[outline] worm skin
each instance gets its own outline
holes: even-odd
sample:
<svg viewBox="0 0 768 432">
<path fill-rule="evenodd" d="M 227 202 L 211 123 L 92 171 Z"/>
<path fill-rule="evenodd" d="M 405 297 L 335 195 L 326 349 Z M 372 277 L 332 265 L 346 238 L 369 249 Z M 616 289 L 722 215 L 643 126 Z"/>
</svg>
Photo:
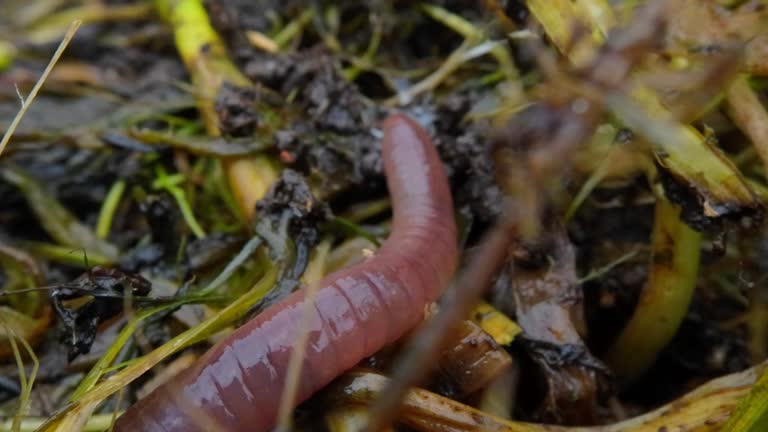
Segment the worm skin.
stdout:
<svg viewBox="0 0 768 432">
<path fill-rule="evenodd" d="M 393 206 L 393 228 L 389 237 L 373 258 L 354 266 L 331 274 L 321 281 L 311 312 L 308 343 L 303 360 L 297 403 L 302 402 L 363 359 L 397 340 L 423 320 L 425 306 L 439 297 L 455 270 L 457 259 L 456 230 L 451 196 L 444 170 L 433 144 L 423 129 L 407 116 L 395 115 L 384 121 L 383 154 L 387 183 Z M 275 423 L 288 366 L 304 311 L 305 289 L 300 289 L 251 320 L 213 347 L 190 368 L 137 403 L 116 421 L 114 430 L 119 432 L 140 431 L 165 432 L 211 430 L 266 432 Z"/>
</svg>

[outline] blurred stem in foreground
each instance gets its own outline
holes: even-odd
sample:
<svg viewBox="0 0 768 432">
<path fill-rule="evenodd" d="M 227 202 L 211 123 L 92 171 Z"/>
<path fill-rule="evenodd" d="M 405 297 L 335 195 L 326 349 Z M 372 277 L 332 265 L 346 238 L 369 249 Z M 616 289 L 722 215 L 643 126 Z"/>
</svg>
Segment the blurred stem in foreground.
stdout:
<svg viewBox="0 0 768 432">
<path fill-rule="evenodd" d="M 572 63 L 578 66 L 584 65 L 594 56 L 597 46 L 605 41 L 605 35 L 616 23 L 616 19 L 610 6 L 603 0 L 529 0 L 525 2 L 533 16 L 539 21 L 547 35 L 562 53 L 566 55 Z M 589 27 L 591 37 L 576 41 L 572 40 L 572 35 L 575 34 L 573 26 L 578 23 L 585 24 Z"/>
<path fill-rule="evenodd" d="M 766 173 L 768 176 L 768 113 L 756 93 L 751 87 L 747 76 L 738 76 L 728 89 L 726 97 L 730 116 L 734 122 L 752 142 L 753 147 L 759 156 L 766 168 Z"/>
<path fill-rule="evenodd" d="M 760 206 L 751 190 L 736 167 L 716 148 L 692 126 L 679 123 L 653 90 L 642 86 L 635 86 L 627 97 L 622 91 L 627 87 L 625 77 L 609 68 L 617 69 L 609 56 L 601 60 L 601 53 L 606 49 L 604 35 L 617 20 L 605 17 L 614 13 L 610 7 L 599 8 L 600 14 L 592 13 L 602 1 L 596 0 L 583 0 L 576 5 L 563 1 L 528 0 L 526 4 L 554 44 L 577 67 L 587 66 L 596 73 L 597 78 L 613 73 L 622 77 L 618 82 L 609 82 L 610 87 L 603 90 L 603 102 L 619 120 L 652 144 L 655 158 L 673 177 L 701 197 L 703 211 L 706 217 L 715 218 Z M 641 63 L 634 52 L 645 53 L 643 38 L 654 37 L 641 29 L 636 29 L 635 34 L 628 34 L 629 38 L 614 43 L 616 54 L 622 56 L 626 67 Z M 636 10 L 636 23 L 651 25 L 660 18 L 654 14 L 663 14 L 666 5 L 658 1 L 647 2 L 647 9 Z M 593 38 L 583 38 L 575 45 L 571 39 L 572 27 L 577 22 L 587 25 Z M 635 51 L 627 50 L 634 46 Z"/>
<path fill-rule="evenodd" d="M 649 276 L 632 317 L 608 353 L 606 360 L 613 370 L 622 378 L 630 380 L 636 379 L 652 365 L 660 351 L 671 341 L 687 313 L 696 283 L 699 265 L 701 242 L 701 234 L 687 226 L 680 218 L 680 208 L 661 198 L 656 203 L 654 227 L 652 235 L 652 252 Z"/>
<path fill-rule="evenodd" d="M 222 84 L 226 81 L 238 86 L 248 86 L 253 85 L 237 68 L 228 56 L 224 43 L 212 27 L 201 0 L 155 0 L 155 6 L 160 16 L 172 26 L 175 38 L 176 47 L 190 74 L 197 93 L 198 109 L 209 136 L 220 136 L 219 120 L 214 108 L 216 96 Z M 256 201 L 262 197 L 276 178 L 276 171 L 265 155 L 251 158 L 228 159 L 224 161 L 228 179 L 243 216 L 249 220 L 254 213 Z"/>
</svg>

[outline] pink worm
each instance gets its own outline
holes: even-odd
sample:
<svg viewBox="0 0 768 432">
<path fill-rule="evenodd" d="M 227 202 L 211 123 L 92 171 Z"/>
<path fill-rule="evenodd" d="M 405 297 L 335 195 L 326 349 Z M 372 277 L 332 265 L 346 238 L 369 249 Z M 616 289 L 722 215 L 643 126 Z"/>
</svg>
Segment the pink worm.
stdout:
<svg viewBox="0 0 768 432">
<path fill-rule="evenodd" d="M 445 173 L 434 146 L 424 130 L 407 116 L 395 115 L 384 121 L 383 154 L 388 187 L 392 198 L 394 219 L 391 235 L 372 259 L 329 275 L 321 281 L 310 320 L 308 344 L 304 357 L 297 403 L 304 401 L 341 374 L 385 346 L 396 341 L 423 320 L 425 306 L 439 297 L 451 278 L 457 263 L 457 242 L 452 200 Z M 134 405 L 116 421 L 114 430 L 118 432 L 149 431 L 166 432 L 195 431 L 205 429 L 199 422 L 201 416 L 210 419 L 227 431 L 267 431 L 275 423 L 289 361 L 302 318 L 305 290 L 301 289 L 251 320 L 213 347 L 190 368 Z"/>
</svg>

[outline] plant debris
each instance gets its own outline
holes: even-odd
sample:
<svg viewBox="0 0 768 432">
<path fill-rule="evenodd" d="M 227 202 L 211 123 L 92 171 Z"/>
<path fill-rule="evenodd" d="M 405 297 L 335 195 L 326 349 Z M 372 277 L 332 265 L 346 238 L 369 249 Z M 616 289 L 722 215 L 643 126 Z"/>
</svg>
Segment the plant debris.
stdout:
<svg viewBox="0 0 768 432">
<path fill-rule="evenodd" d="M 125 304 L 130 305 L 132 297 L 140 298 L 148 295 L 151 290 L 151 283 L 139 275 L 129 275 L 115 269 L 107 269 L 95 267 L 70 282 L 54 287 L 51 292 L 51 299 L 60 323 L 62 340 L 68 350 L 68 358 L 70 362 L 79 355 L 88 353 L 94 340 L 98 326 L 120 312 Z"/>
<path fill-rule="evenodd" d="M 406 339 L 377 353 L 294 411 L 296 430 L 360 431 L 370 418 L 395 430 L 614 431 L 658 432 L 675 429 L 761 431 L 768 414 L 764 372 L 768 351 L 768 314 L 765 204 L 768 200 L 767 9 L 762 1 L 697 1 L 512 0 L 399 2 L 374 1 L 118 0 L 0 1 L 0 130 L 14 129 L 0 155 L 0 384 L 0 430 L 108 430 L 114 413 L 145 394 L 148 383 L 166 380 L 231 329 L 300 287 L 373 255 L 392 227 L 380 146 L 382 119 L 397 112 L 413 117 L 433 139 L 449 179 L 460 232 L 461 266 L 433 317 Z M 43 73 L 73 20 L 82 22 L 51 70 Z"/>
</svg>

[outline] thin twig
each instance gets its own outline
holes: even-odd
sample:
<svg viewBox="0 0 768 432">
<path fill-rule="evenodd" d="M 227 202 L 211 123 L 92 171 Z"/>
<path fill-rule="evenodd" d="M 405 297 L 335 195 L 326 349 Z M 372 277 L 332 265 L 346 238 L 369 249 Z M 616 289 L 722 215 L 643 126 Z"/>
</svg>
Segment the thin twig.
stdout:
<svg viewBox="0 0 768 432">
<path fill-rule="evenodd" d="M 76 19 L 69 27 L 63 39 L 40 78 L 36 83 L 27 98 L 23 100 L 22 106 L 14 118 L 12 122 L 0 141 L 0 156 L 2 154 L 9 141 L 29 107 L 36 97 L 40 89 L 48 77 L 50 73 L 79 28 L 83 21 Z"/>
<path fill-rule="evenodd" d="M 751 141 L 756 152 L 762 161 L 767 173 L 768 173 L 768 112 L 761 102 L 757 94 L 750 86 L 749 81 L 747 76 L 739 76 L 729 87 L 726 94 L 730 116 L 734 122 L 744 134 L 748 136 Z"/>
</svg>

